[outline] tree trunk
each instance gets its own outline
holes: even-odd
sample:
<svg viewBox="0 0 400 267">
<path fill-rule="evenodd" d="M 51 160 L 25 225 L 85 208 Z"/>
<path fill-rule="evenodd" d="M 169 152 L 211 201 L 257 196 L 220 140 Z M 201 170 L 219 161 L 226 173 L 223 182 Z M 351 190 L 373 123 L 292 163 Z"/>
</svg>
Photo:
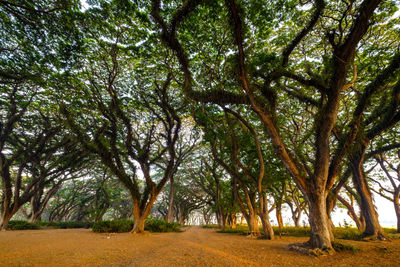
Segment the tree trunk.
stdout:
<svg viewBox="0 0 400 267">
<path fill-rule="evenodd" d="M 367 237 L 376 238 L 380 240 L 384 240 L 385 238 L 383 230 L 379 224 L 378 215 L 373 204 L 372 196 L 368 187 L 365 176 L 363 170 L 363 156 L 359 157 L 352 157 L 351 163 L 353 174 L 353 181 L 356 189 L 361 199 L 361 212 L 365 220 L 365 229 L 363 233 L 363 237 Z"/>
<path fill-rule="evenodd" d="M 222 217 L 220 213 L 218 212 L 220 211 L 216 212 L 216 215 L 218 227 L 220 229 L 222 229 L 222 225 L 223 225 L 221 217 Z"/>
<path fill-rule="evenodd" d="M 154 196 L 149 199 L 147 204 L 143 207 L 141 208 L 138 200 L 136 198 L 134 201 L 133 209 L 134 225 L 132 231 L 131 229 L 131 233 L 143 233 L 144 231 L 144 227 L 145 221 L 149 214 L 151 210 L 155 200 Z"/>
<path fill-rule="evenodd" d="M 169 205 L 167 217 L 167 222 L 171 223 L 173 222 L 174 208 L 174 179 L 172 175 L 170 178 L 170 184 L 169 201 Z"/>
<path fill-rule="evenodd" d="M 307 196 L 309 207 L 309 220 L 311 231 L 310 241 L 308 241 L 309 245 L 313 248 L 319 248 L 323 250 L 331 250 L 332 246 L 333 236 L 330 225 L 326 207 L 326 198 L 324 192 L 319 192 L 322 190 L 314 190 L 314 192 L 310 192 Z"/>
<path fill-rule="evenodd" d="M 300 227 L 301 211 L 296 211 L 298 212 L 294 213 L 292 217 L 294 221 L 295 227 L 299 228 Z"/>
<path fill-rule="evenodd" d="M 263 228 L 264 234 L 264 238 L 266 239 L 273 240 L 274 238 L 274 232 L 272 227 L 270 223 L 269 212 L 267 204 L 267 200 L 265 196 L 260 198 L 260 216 Z"/>
<path fill-rule="evenodd" d="M 41 219 L 41 213 L 32 213 L 30 216 L 28 221 L 31 223 L 35 223 L 36 221 L 40 221 Z"/>
<path fill-rule="evenodd" d="M 397 233 L 400 233 L 400 200 L 399 202 L 400 194 L 400 187 L 398 187 L 395 191 L 393 204 L 394 202 L 394 207 L 397 219 Z"/>
<path fill-rule="evenodd" d="M 0 231 L 5 231 L 7 229 L 8 223 L 14 214 L 14 213 L 9 212 L 8 213 L 6 209 L 4 210 L 3 211 L 3 212 L 1 216 L 0 225 Z"/>
<path fill-rule="evenodd" d="M 276 203 L 276 216 L 279 229 L 283 229 L 284 225 L 283 226 L 282 211 L 282 205 L 280 202 L 278 206 L 278 203 Z"/>
<path fill-rule="evenodd" d="M 339 195 L 338 194 L 337 199 L 347 208 L 349 217 L 352 218 L 356 225 L 359 230 L 364 230 L 364 228 L 362 228 L 366 225 L 363 225 L 360 218 L 358 217 L 356 212 L 355 211 L 353 206 L 347 201 L 342 197 Z"/>
<path fill-rule="evenodd" d="M 236 229 L 237 219 L 236 215 L 233 213 L 230 214 L 231 223 L 231 227 L 232 229 Z"/>
<path fill-rule="evenodd" d="M 252 213 L 248 215 L 250 216 L 246 216 L 247 223 L 249 228 L 249 235 L 252 237 L 258 237 L 260 236 L 260 232 L 258 224 L 258 218 L 257 214 L 253 213 Z"/>
</svg>

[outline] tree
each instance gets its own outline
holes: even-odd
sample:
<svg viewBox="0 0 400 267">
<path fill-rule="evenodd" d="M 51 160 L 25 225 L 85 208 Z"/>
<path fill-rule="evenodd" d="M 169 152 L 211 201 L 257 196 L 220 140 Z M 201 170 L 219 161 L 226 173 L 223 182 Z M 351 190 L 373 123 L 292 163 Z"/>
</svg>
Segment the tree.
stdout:
<svg viewBox="0 0 400 267">
<path fill-rule="evenodd" d="M 322 0 L 315 0 L 312 9 L 299 11 L 295 8 L 284 11 L 290 18 L 297 19 L 299 14 L 304 13 L 309 16 L 302 29 L 293 28 L 297 32 L 288 32 L 286 27 L 293 21 L 289 19 L 286 23 L 275 22 L 282 19 L 278 2 L 268 6 L 261 4 L 256 5 L 241 3 L 235 0 L 203 5 L 202 1 L 187 1 L 172 12 L 168 10 L 169 20 L 162 17 L 167 12 L 161 9 L 160 0 L 152 0 L 152 15 L 160 30 L 162 40 L 177 56 L 184 78 L 184 94 L 195 101 L 223 104 L 249 104 L 261 121 L 273 145 L 275 152 L 287 169 L 308 202 L 311 231 L 310 239 L 307 245 L 325 250 L 331 250 L 333 237 L 326 208 L 326 199 L 335 181 L 351 145 L 361 133 L 360 128 L 372 96 L 378 97 L 379 88 L 395 88 L 391 82 L 398 68 L 396 55 L 385 62 L 388 68 L 356 89 L 361 92 L 349 123 L 341 128 L 340 142 L 333 141 L 337 120 L 343 97 L 354 84 L 357 78 L 357 70 L 354 59 L 361 42 L 372 49 L 365 41 L 370 37 L 365 33 L 375 24 L 387 18 L 396 10 L 392 4 L 376 0 L 366 0 L 361 3 L 326 3 Z M 211 24 L 216 17 L 229 23 L 234 46 L 227 45 L 219 50 L 215 58 L 221 62 L 220 55 L 225 53 L 225 57 L 233 50 L 231 73 L 221 73 L 225 79 L 223 83 L 216 81 L 209 86 L 200 87 L 208 90 L 196 90 L 198 70 L 194 71 L 187 52 L 189 45 L 182 36 L 182 32 L 192 37 L 191 33 L 196 31 L 204 33 L 208 30 L 206 25 L 195 22 L 197 16 L 213 13 L 210 18 Z M 277 119 L 278 101 L 282 96 L 289 97 L 302 103 L 312 104 L 313 128 L 310 137 L 313 141 L 311 163 L 304 162 L 296 149 L 290 149 L 282 137 L 283 128 Z M 253 15 L 261 11 L 271 15 L 259 19 Z M 298 58 L 304 53 L 305 60 L 289 60 Z M 360 164 L 353 162 L 354 169 L 359 169 Z M 259 39 L 264 40 L 272 40 L 269 45 Z M 359 153 L 358 149 L 352 148 L 353 153 Z M 273 31 L 274 27 L 283 31 Z"/>
<path fill-rule="evenodd" d="M 379 164 L 385 175 L 387 180 L 388 180 L 391 187 L 390 189 L 378 180 L 371 177 L 368 178 L 378 184 L 379 188 L 378 190 L 372 190 L 386 199 L 392 202 L 394 206 L 395 213 L 397 218 L 397 232 L 400 233 L 400 183 L 399 185 L 400 179 L 400 163 L 396 166 L 394 162 L 400 160 L 400 149 L 391 155 L 387 155 L 381 154 L 376 156 L 375 159 Z"/>
</svg>

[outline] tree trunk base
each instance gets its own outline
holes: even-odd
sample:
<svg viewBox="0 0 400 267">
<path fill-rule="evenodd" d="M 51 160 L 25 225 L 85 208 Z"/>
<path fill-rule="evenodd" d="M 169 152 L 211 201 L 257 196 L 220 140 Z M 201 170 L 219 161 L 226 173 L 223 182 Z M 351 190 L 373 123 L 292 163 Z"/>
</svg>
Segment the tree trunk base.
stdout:
<svg viewBox="0 0 400 267">
<path fill-rule="evenodd" d="M 375 240 L 384 241 L 389 239 L 382 233 L 371 234 L 363 233 L 362 236 L 362 240 L 365 241 L 377 241 Z"/>
<path fill-rule="evenodd" d="M 287 248 L 289 250 L 298 252 L 302 254 L 315 256 L 332 255 L 335 253 L 335 250 L 330 248 L 331 249 L 324 249 L 316 248 L 312 248 L 309 241 L 308 242 L 302 243 L 297 243 L 289 244 Z"/>
<path fill-rule="evenodd" d="M 257 239 L 261 237 L 261 233 L 259 232 L 254 232 L 252 233 L 248 233 L 250 234 L 245 237 L 250 238 Z"/>
</svg>

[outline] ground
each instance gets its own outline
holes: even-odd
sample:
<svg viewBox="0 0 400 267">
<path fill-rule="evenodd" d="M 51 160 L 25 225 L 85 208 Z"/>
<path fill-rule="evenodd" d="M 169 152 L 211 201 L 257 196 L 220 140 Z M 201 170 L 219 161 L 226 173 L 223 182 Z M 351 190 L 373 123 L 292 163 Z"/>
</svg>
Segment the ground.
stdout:
<svg viewBox="0 0 400 267">
<path fill-rule="evenodd" d="M 163 266 L 306 266 L 358 266 L 400 266 L 400 240 L 394 240 L 390 242 L 368 242 L 344 241 L 344 243 L 356 245 L 362 250 L 354 255 L 350 252 L 341 252 L 331 256 L 316 257 L 303 255 L 286 249 L 287 245 L 291 243 L 305 241 L 305 238 L 286 237 L 278 238 L 274 241 L 250 239 L 242 235 L 216 233 L 215 229 L 205 229 L 198 227 L 189 227 L 182 233 L 147 233 L 140 235 L 134 235 L 129 233 L 117 234 L 98 234 L 85 229 L 29 230 L 0 232 L 0 266 Z"/>
</svg>

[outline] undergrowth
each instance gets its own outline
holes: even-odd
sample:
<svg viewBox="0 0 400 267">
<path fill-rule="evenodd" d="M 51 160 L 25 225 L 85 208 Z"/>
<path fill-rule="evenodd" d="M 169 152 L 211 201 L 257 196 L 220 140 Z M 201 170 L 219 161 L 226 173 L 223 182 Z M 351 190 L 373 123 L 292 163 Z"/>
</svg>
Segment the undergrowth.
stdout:
<svg viewBox="0 0 400 267">
<path fill-rule="evenodd" d="M 275 225 L 273 228 L 276 236 L 306 237 L 310 236 L 310 227 L 300 227 L 288 226 L 281 229 Z M 356 228 L 346 227 L 335 227 L 333 231 L 335 238 L 339 239 L 360 241 L 362 238 L 362 232 Z M 228 227 L 223 230 L 217 231 L 220 233 L 241 234 L 245 235 L 249 233 L 248 225 L 239 225 L 233 229 Z M 398 234 L 396 234 L 396 229 L 392 228 L 384 228 L 384 231 L 387 237 L 391 239 L 398 239 L 400 238 Z M 201 226 L 204 228 L 217 228 L 218 226 L 213 227 L 205 226 Z M 263 230 L 260 226 L 260 233 L 263 234 Z"/>
<path fill-rule="evenodd" d="M 113 232 L 115 233 L 130 232 L 133 227 L 133 220 L 112 220 L 108 221 L 102 221 L 94 223 L 92 227 L 93 232 L 104 233 L 109 233 Z M 182 226 L 178 223 L 169 223 L 163 220 L 155 219 L 147 219 L 145 222 L 145 230 L 152 232 L 179 232 L 181 231 L 180 227 Z"/>
<path fill-rule="evenodd" d="M 57 222 L 37 221 L 39 222 L 32 223 L 22 220 L 11 220 L 8 224 L 7 229 L 10 230 L 19 230 L 40 229 L 59 229 L 80 228 L 90 228 L 92 224 L 93 223 L 87 222 L 73 221 Z"/>
</svg>

